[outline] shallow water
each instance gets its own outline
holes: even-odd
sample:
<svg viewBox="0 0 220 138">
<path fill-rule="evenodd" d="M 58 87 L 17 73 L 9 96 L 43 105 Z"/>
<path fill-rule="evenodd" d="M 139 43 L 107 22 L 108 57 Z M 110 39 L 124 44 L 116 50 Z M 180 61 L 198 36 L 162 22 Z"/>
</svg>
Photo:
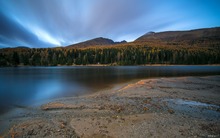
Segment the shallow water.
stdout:
<svg viewBox="0 0 220 138">
<path fill-rule="evenodd" d="M 220 75 L 220 66 L 130 66 L 108 67 L 93 67 L 81 66 L 79 67 L 28 67 L 6 68 L 0 68 L 0 113 L 12 108 L 17 107 L 28 106 L 37 103 L 55 98 L 59 98 L 63 97 L 74 96 L 93 93 L 101 90 L 109 88 L 114 85 L 121 83 L 127 82 L 132 80 L 159 77 L 187 76 L 195 76 L 216 75 Z"/>
<path fill-rule="evenodd" d="M 216 120 L 220 121 L 220 114 L 219 109 L 220 111 L 220 106 L 216 105 L 210 104 L 194 101 L 179 99 L 165 99 L 164 102 L 165 100 L 168 104 L 168 107 L 175 110 L 178 113 L 185 115 L 208 120 Z"/>
<path fill-rule="evenodd" d="M 168 100 L 171 101 L 177 104 L 184 105 L 194 106 L 205 107 L 209 107 L 220 108 L 219 106 L 211 104 L 203 103 L 195 101 L 192 101 L 180 99 L 172 99 Z"/>
</svg>

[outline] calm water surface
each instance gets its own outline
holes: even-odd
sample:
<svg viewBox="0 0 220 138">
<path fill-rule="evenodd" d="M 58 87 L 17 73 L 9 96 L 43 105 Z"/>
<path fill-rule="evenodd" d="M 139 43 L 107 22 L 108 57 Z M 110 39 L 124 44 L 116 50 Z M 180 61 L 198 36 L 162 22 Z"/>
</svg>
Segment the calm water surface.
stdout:
<svg viewBox="0 0 220 138">
<path fill-rule="evenodd" d="M 116 84 L 127 82 L 132 80 L 139 79 L 157 77 L 187 76 L 220 75 L 220 66 L 130 66 L 108 67 L 87 67 L 81 66 L 83 67 L 28 67 L 6 68 L 0 68 L 0 113 L 5 112 L 5 111 L 17 106 L 25 106 L 30 105 L 55 98 L 74 96 L 92 93 L 100 90 L 105 89 Z"/>
</svg>

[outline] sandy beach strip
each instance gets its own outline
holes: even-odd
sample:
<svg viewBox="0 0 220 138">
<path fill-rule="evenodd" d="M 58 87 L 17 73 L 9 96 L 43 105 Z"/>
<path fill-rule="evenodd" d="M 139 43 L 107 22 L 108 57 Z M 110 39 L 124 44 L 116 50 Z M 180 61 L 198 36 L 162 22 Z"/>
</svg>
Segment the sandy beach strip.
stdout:
<svg viewBox="0 0 220 138">
<path fill-rule="evenodd" d="M 220 76 L 202 76 L 200 77 L 183 77 L 161 78 L 139 80 L 139 81 L 118 87 L 114 89 L 107 90 L 84 96 L 59 99 L 53 101 L 35 108 L 19 109 L 20 114 L 1 116 L 0 124 L 6 124 L 6 126 L 0 137 L 83 137 L 87 138 L 94 137 L 124 138 L 135 137 L 220 137 Z"/>
</svg>

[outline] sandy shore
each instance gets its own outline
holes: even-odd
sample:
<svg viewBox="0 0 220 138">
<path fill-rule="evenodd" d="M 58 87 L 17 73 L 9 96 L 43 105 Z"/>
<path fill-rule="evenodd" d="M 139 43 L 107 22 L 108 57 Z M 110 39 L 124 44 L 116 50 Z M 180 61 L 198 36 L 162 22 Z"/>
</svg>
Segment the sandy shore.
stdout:
<svg viewBox="0 0 220 138">
<path fill-rule="evenodd" d="M 210 76 L 206 77 L 187 77 L 165 78 L 149 79 L 143 80 L 113 89 L 104 91 L 91 95 L 61 99 L 36 107 L 19 108 L 12 112 L 1 116 L 0 122 L 0 126 L 2 130 L 0 138 L 5 137 L 82 137 L 88 138 L 93 137 L 98 138 L 103 137 L 112 138 L 125 137 L 123 138 L 136 137 L 194 137 L 220 137 L 220 76 Z"/>
</svg>

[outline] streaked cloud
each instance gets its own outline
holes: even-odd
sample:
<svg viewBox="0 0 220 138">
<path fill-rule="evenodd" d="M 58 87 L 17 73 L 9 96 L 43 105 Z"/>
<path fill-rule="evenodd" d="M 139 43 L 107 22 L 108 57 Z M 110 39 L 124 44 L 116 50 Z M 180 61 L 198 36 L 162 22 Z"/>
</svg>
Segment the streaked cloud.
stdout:
<svg viewBox="0 0 220 138">
<path fill-rule="evenodd" d="M 33 47 L 49 47 L 62 45 L 63 46 L 101 36 L 109 38 L 118 41 L 126 40 L 128 41 L 132 41 L 141 35 L 149 31 L 183 30 L 201 28 L 220 26 L 220 7 L 219 9 L 220 1 L 218 0 L 61 0 L 0 0 L 0 16 L 1 20 L 0 25 L 0 47 L 23 45 Z"/>
</svg>

